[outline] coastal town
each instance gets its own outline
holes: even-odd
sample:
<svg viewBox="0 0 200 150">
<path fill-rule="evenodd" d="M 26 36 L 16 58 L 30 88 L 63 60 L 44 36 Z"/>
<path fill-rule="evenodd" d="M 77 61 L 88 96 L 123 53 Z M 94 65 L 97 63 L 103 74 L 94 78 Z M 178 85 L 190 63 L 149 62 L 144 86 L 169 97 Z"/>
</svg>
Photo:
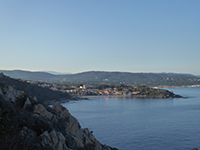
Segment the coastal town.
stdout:
<svg viewBox="0 0 200 150">
<path fill-rule="evenodd" d="M 135 97 L 140 98 L 144 97 L 155 98 L 170 98 L 181 97 L 181 96 L 173 94 L 173 92 L 168 90 L 160 89 L 157 87 L 152 87 L 144 85 L 122 85 L 124 84 L 118 85 L 109 85 L 105 84 L 91 85 L 80 84 L 76 85 L 68 85 L 51 83 L 47 83 L 39 81 L 28 81 L 26 82 L 32 84 L 36 84 L 39 86 L 44 88 L 48 88 L 52 90 L 53 91 L 60 91 L 66 93 L 68 93 L 75 96 L 88 96 L 86 97 L 93 96 L 111 96 L 130 97 Z"/>
<path fill-rule="evenodd" d="M 99 96 L 106 95 L 104 96 L 113 95 L 130 96 L 133 94 L 137 94 L 139 92 L 133 91 L 131 91 L 129 87 L 128 89 L 122 86 L 119 88 L 112 86 L 108 86 L 108 84 L 105 88 L 101 88 L 103 87 L 103 85 L 100 89 L 93 85 L 81 85 L 83 84 L 77 85 L 63 85 L 52 83 L 47 83 L 39 81 L 27 81 L 27 83 L 36 84 L 41 87 L 46 88 L 48 88 L 52 90 L 53 91 L 60 91 L 66 93 L 68 93 L 73 95 L 82 96 Z"/>
</svg>

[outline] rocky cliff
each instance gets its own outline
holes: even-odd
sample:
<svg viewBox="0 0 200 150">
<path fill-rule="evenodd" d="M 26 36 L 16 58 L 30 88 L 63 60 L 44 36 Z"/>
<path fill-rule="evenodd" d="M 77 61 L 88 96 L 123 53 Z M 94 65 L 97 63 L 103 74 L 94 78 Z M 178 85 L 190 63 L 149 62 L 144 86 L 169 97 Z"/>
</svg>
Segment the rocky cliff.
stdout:
<svg viewBox="0 0 200 150">
<path fill-rule="evenodd" d="M 18 91 L 12 87 L 4 84 L 0 83 L 0 146 L 2 150 L 7 149 L 17 150 L 20 149 L 43 150 L 47 149 L 56 150 L 111 150 L 116 149 L 105 145 L 102 145 L 87 128 L 83 129 L 80 125 L 77 119 L 71 115 L 67 109 L 58 103 L 55 103 L 52 108 L 49 107 L 44 104 L 39 103 L 36 97 L 30 97 Z"/>
</svg>

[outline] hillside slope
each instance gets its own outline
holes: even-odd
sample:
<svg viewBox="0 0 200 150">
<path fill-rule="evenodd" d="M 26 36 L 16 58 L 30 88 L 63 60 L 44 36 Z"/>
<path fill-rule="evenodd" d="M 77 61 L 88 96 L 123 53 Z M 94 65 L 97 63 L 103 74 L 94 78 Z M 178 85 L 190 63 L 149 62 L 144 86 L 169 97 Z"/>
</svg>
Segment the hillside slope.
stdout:
<svg viewBox="0 0 200 150">
<path fill-rule="evenodd" d="M 75 99 L 75 98 L 67 93 L 65 93 L 58 91 L 53 91 L 48 88 L 46 88 L 40 87 L 35 84 L 27 83 L 27 82 L 22 80 L 16 79 L 11 78 L 2 74 L 0 74 L 0 83 L 8 85 L 13 87 L 18 90 L 22 93 L 29 95 L 31 97 L 37 96 L 35 97 L 37 97 L 39 101 L 47 102 L 52 100 L 67 99 Z"/>
<path fill-rule="evenodd" d="M 139 73 L 119 72 L 115 72 L 93 71 L 74 74 L 66 75 L 53 75 L 48 73 L 40 72 L 18 71 L 20 70 L 9 71 L 1 70 L 4 74 L 9 76 L 13 78 L 20 78 L 26 80 L 34 80 L 48 82 L 64 83 L 71 84 L 97 84 L 101 83 L 112 84 L 131 84 L 138 85 L 142 84 L 154 86 L 163 85 L 174 86 L 195 85 L 200 85 L 200 77 L 188 74 L 184 74 L 164 73 Z"/>
</svg>

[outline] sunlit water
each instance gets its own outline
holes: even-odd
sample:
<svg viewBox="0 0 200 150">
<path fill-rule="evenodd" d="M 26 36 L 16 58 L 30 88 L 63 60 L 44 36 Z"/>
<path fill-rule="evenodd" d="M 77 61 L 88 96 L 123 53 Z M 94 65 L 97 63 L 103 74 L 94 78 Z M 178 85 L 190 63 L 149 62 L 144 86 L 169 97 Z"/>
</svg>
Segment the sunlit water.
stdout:
<svg viewBox="0 0 200 150">
<path fill-rule="evenodd" d="M 100 142 L 107 145 L 118 148 L 120 150 L 189 150 L 195 147 L 200 148 L 200 88 L 174 88 L 170 90 L 177 94 L 190 97 L 187 99 L 143 99 L 121 98 L 106 98 L 104 97 L 90 98 L 90 100 L 84 100 L 62 104 L 69 109 L 70 113 L 77 118 L 83 128 L 89 128 Z"/>
</svg>

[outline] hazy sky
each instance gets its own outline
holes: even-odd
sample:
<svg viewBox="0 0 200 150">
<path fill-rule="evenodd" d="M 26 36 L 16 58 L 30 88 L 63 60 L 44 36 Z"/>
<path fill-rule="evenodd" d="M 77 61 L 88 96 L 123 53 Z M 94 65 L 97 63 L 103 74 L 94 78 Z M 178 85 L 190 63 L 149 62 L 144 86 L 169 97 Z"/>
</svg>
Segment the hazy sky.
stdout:
<svg viewBox="0 0 200 150">
<path fill-rule="evenodd" d="M 110 71 L 145 72 L 168 72 L 200 74 L 200 0 L 61 0 L 57 1 L 53 0 L 7 0 L 0 0 L 0 69 L 6 69 L 8 70 L 17 69 L 37 71 L 44 71 L 48 70 L 62 72 L 69 72 L 74 73 L 93 70 Z"/>
</svg>

